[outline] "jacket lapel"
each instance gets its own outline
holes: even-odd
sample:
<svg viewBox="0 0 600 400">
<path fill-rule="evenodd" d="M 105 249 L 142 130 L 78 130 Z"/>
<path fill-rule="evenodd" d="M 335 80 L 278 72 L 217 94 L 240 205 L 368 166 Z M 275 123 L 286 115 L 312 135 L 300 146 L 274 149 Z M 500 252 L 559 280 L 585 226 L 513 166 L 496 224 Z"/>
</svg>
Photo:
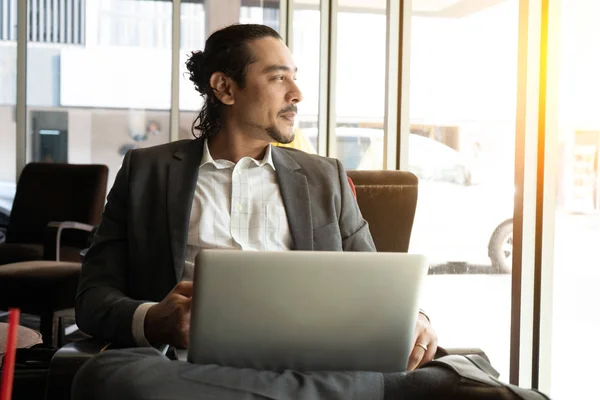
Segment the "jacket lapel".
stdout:
<svg viewBox="0 0 600 400">
<path fill-rule="evenodd" d="M 273 145 L 272 150 L 273 160 L 276 170 L 280 191 L 286 212 L 293 243 L 293 250 L 313 250 L 313 232 L 308 185 L 306 177 L 300 173 L 301 167 L 292 157 L 283 150 Z"/>
<path fill-rule="evenodd" d="M 169 164 L 168 179 L 167 204 L 168 222 L 172 255 L 177 281 L 182 280 L 185 257 L 185 253 L 192 202 L 194 196 L 203 149 L 203 140 L 198 139 L 187 143 L 183 146 L 173 153 L 173 158 Z"/>
</svg>

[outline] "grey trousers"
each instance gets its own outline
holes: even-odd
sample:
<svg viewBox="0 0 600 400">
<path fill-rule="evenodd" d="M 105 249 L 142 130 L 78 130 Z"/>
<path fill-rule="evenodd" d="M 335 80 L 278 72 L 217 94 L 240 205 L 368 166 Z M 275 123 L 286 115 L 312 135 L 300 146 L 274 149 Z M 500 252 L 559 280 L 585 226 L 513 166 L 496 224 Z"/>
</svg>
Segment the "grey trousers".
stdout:
<svg viewBox="0 0 600 400">
<path fill-rule="evenodd" d="M 441 368 L 424 368 L 408 373 L 383 374 L 372 372 L 302 372 L 292 371 L 276 372 L 229 368 L 212 365 L 197 365 L 179 361 L 171 361 L 155 349 L 147 348 L 105 351 L 86 363 L 76 374 L 72 389 L 72 399 L 77 400 L 107 399 L 112 400 L 129 399 L 134 400 L 233 399 L 316 400 L 320 399 L 335 400 L 397 400 L 475 398 L 464 394 L 461 389 L 461 378 L 452 372 Z"/>
</svg>

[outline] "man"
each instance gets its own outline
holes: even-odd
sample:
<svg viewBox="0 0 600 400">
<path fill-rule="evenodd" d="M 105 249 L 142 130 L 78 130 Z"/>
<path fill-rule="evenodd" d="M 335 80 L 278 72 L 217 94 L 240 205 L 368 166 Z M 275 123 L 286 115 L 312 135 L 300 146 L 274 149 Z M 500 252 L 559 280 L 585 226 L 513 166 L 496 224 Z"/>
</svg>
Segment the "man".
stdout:
<svg viewBox="0 0 600 400">
<path fill-rule="evenodd" d="M 130 347 L 162 343 L 187 348 L 192 290 L 193 259 L 199 248 L 232 248 L 246 250 L 297 250 L 376 251 L 367 224 L 363 219 L 340 162 L 287 148 L 271 147 L 270 142 L 288 143 L 292 141 L 294 120 L 302 95 L 295 82 L 296 69 L 290 52 L 275 30 L 262 25 L 234 25 L 214 33 L 207 41 L 204 51 L 194 52 L 187 62 L 191 82 L 206 101 L 193 126 L 198 139 L 127 152 L 109 196 L 100 226 L 85 258 L 76 306 L 77 323 L 85 333 Z M 174 398 L 219 398 L 263 396 L 270 398 L 382 398 L 384 386 L 390 394 L 404 375 L 384 377 L 375 373 L 341 373 L 301 374 L 292 370 L 282 373 L 230 369 L 169 361 L 151 348 L 109 352 L 102 354 L 83 368 L 74 384 L 74 395 L 84 398 L 100 398 L 104 395 L 164 398 L 158 393 L 167 393 Z M 416 329 L 415 344 L 409 363 L 409 371 L 432 359 L 437 347 L 437 340 L 426 316 L 420 313 Z"/>
</svg>

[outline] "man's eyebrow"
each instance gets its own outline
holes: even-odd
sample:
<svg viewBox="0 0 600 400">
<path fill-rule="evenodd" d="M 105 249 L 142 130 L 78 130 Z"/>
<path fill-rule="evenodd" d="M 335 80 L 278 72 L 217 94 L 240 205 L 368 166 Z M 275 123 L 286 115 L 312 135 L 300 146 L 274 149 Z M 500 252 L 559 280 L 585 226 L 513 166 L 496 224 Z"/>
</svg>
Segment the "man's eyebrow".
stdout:
<svg viewBox="0 0 600 400">
<path fill-rule="evenodd" d="M 288 66 L 284 65 L 274 65 L 276 64 L 265 67 L 263 70 L 263 73 L 269 73 L 278 71 L 282 71 L 286 72 L 293 71 L 291 70 L 293 69 Z M 296 66 L 293 70 L 294 74 L 295 73 L 299 70 Z"/>
</svg>

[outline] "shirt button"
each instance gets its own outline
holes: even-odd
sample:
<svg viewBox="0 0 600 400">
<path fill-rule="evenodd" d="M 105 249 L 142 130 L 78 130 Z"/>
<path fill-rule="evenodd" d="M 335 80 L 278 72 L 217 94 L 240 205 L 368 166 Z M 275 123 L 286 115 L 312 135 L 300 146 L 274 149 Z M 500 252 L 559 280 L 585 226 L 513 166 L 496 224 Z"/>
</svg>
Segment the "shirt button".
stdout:
<svg viewBox="0 0 600 400">
<path fill-rule="evenodd" d="M 236 206 L 236 210 L 238 211 L 242 211 L 242 206 L 241 204 L 237 204 Z"/>
</svg>

